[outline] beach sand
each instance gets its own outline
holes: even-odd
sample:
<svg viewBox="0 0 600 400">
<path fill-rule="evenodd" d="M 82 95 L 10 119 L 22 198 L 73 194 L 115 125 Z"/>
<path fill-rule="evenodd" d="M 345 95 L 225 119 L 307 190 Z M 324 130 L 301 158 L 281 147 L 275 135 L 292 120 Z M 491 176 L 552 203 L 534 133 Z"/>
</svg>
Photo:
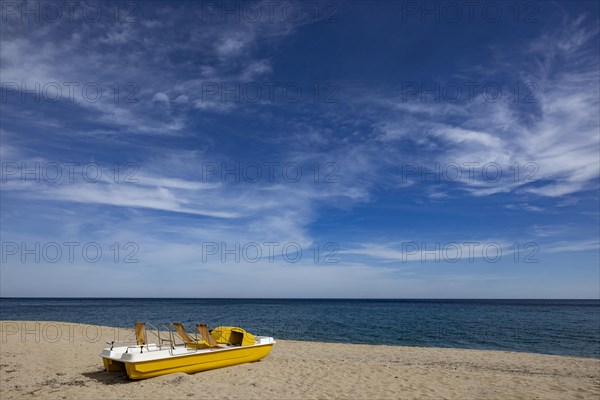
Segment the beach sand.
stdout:
<svg viewBox="0 0 600 400">
<path fill-rule="evenodd" d="M 1 321 L 0 326 L 0 398 L 4 400 L 26 398 L 55 399 L 184 399 L 188 398 L 221 399 L 563 399 L 600 399 L 600 360 L 594 359 L 509 352 L 413 347 L 336 344 L 279 340 L 269 356 L 257 363 L 246 364 L 189 375 L 180 373 L 133 382 L 123 375 L 104 373 L 99 354 L 107 341 L 126 338 L 133 331 L 89 325 L 47 322 Z"/>
</svg>

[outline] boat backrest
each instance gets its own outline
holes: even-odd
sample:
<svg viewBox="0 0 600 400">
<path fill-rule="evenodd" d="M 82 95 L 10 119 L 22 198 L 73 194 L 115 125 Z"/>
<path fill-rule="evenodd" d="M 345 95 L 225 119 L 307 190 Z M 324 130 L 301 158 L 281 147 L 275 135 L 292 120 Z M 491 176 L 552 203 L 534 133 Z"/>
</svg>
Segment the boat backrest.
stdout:
<svg viewBox="0 0 600 400">
<path fill-rule="evenodd" d="M 136 322 L 135 325 L 135 329 L 136 341 L 138 345 L 146 345 L 147 343 L 147 336 L 145 324 L 144 322 Z"/>
<path fill-rule="evenodd" d="M 208 331 L 208 328 L 206 324 L 196 324 L 196 326 L 202 340 L 206 341 L 208 343 L 210 347 L 219 347 L 223 346 L 216 341 Z"/>
<path fill-rule="evenodd" d="M 172 325 L 175 327 L 176 331 L 183 341 L 188 348 L 202 349 L 211 347 L 208 342 L 203 339 L 197 340 L 191 337 L 187 332 L 184 327 L 182 323 L 173 323 Z"/>
<path fill-rule="evenodd" d="M 185 343 L 196 343 L 196 341 L 192 338 L 189 335 L 185 329 L 182 323 L 172 323 L 175 328 L 178 334 Z"/>
</svg>

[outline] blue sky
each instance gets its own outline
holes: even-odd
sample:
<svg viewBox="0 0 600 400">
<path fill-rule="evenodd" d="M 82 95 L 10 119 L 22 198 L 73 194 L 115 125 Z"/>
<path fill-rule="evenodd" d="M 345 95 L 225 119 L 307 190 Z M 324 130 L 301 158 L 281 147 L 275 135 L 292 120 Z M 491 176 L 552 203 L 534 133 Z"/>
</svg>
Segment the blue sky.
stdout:
<svg viewBox="0 0 600 400">
<path fill-rule="evenodd" d="M 598 298 L 600 294 L 599 251 L 599 206 L 600 144 L 599 7 L 597 2 L 483 2 L 473 7 L 460 2 L 245 2 L 93 2 L 70 9 L 58 2 L 2 3 L 1 52 L 1 225 L 2 257 L 0 289 L 2 296 L 502 298 Z"/>
</svg>

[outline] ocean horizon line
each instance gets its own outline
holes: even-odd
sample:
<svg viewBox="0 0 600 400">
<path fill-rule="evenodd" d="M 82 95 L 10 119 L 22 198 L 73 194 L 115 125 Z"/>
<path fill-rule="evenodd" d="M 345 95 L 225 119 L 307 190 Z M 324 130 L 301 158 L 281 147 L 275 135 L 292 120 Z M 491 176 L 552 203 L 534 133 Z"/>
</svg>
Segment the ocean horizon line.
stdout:
<svg viewBox="0 0 600 400">
<path fill-rule="evenodd" d="M 145 299 L 176 300 L 225 300 L 229 299 L 236 300 L 362 300 L 385 301 L 463 301 L 467 300 L 480 301 L 508 300 L 513 301 L 600 301 L 600 298 L 504 298 L 471 298 L 467 297 L 463 298 L 424 298 L 401 298 L 390 298 L 360 297 L 353 298 L 351 297 L 137 297 L 117 296 L 113 297 L 97 296 L 4 296 L 0 296 L 0 300 L 5 299 L 112 299 L 130 299 L 141 300 Z"/>
</svg>

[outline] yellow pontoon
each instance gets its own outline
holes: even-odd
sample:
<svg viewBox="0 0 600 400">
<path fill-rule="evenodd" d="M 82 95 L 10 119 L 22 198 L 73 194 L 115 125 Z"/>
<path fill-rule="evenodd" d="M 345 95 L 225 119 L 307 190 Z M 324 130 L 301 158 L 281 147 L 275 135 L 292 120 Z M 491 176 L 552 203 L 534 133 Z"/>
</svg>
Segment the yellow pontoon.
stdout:
<svg viewBox="0 0 600 400">
<path fill-rule="evenodd" d="M 130 379 L 143 379 L 176 372 L 192 373 L 244 363 L 257 361 L 268 355 L 276 341 L 271 337 L 255 336 L 238 327 L 230 327 L 224 326 L 218 327 L 209 332 L 207 326 L 203 324 L 196 324 L 198 334 L 190 335 L 181 323 L 175 323 L 167 325 L 161 325 L 156 329 L 157 343 L 148 343 L 146 325 L 142 323 L 135 323 L 136 344 L 116 347 L 114 342 L 110 343 L 110 347 L 104 349 L 101 354 L 105 368 L 109 372 L 126 372 Z"/>
</svg>

